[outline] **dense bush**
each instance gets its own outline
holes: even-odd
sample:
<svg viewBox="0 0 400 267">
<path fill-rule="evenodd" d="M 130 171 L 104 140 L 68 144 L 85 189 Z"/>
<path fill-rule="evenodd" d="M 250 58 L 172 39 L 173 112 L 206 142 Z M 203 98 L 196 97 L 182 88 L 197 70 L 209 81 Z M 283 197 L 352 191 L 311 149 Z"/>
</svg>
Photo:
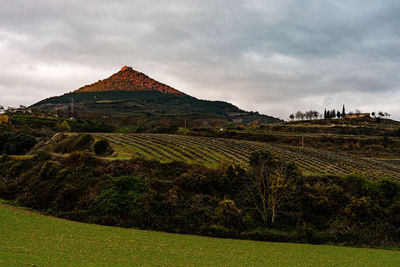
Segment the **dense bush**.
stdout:
<svg viewBox="0 0 400 267">
<path fill-rule="evenodd" d="M 67 158 L 55 158 L 44 152 L 40 152 L 28 160 L 16 160 L 5 157 L 0 162 L 0 198 L 14 200 L 21 205 L 44 211 L 56 216 L 87 222 L 130 227 L 136 227 L 182 233 L 263 240 L 320 243 L 337 243 L 353 245 L 400 246 L 400 183 L 387 179 L 372 181 L 360 176 L 352 175 L 346 177 L 328 176 L 296 176 L 295 184 L 280 206 L 274 222 L 264 220 L 248 197 L 252 192 L 247 190 L 248 180 L 252 170 L 247 171 L 237 166 L 226 166 L 213 169 L 176 162 L 164 164 L 159 162 L 136 159 L 121 161 L 103 161 L 82 152 L 73 153 Z M 274 202 L 266 202 L 267 208 Z M 271 162 L 275 162 L 275 158 L 270 158 Z"/>
<path fill-rule="evenodd" d="M 113 150 L 111 146 L 107 140 L 98 140 L 94 145 L 93 149 L 96 155 L 105 155 L 110 154 L 114 151 Z"/>
<path fill-rule="evenodd" d="M 87 151 L 91 150 L 92 145 L 94 141 L 94 137 L 88 134 L 83 134 L 81 135 L 73 135 L 65 137 L 65 139 L 60 142 L 57 143 L 54 148 L 54 152 L 61 153 L 70 153 L 78 151 Z"/>
<path fill-rule="evenodd" d="M 21 132 L 5 132 L 0 134 L 0 154 L 21 155 L 25 154 L 33 148 L 33 147 L 37 142 L 34 136 L 31 135 L 27 133 Z"/>
</svg>

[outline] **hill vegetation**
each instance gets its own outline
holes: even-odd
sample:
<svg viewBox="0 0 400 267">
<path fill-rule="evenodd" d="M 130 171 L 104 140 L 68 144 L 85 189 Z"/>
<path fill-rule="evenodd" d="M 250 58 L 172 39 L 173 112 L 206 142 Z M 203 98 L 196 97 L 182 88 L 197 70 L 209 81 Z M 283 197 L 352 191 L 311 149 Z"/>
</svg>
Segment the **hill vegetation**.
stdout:
<svg viewBox="0 0 400 267">
<path fill-rule="evenodd" d="M 399 226 L 400 222 L 400 184 L 394 180 L 382 179 L 375 181 L 356 175 L 342 176 L 324 175 L 303 176 L 294 165 L 267 152 L 257 152 L 252 155 L 248 169 L 233 164 L 210 168 L 178 162 L 162 163 L 140 159 L 105 161 L 81 152 L 62 157 L 41 152 L 29 159 L 21 160 L 3 157 L 0 163 L 0 198 L 15 201 L 20 205 L 43 211 L 55 216 L 80 221 L 110 225 L 221 237 L 276 241 L 381 246 L 400 246 Z M 263 190 L 256 189 L 267 184 Z"/>
</svg>

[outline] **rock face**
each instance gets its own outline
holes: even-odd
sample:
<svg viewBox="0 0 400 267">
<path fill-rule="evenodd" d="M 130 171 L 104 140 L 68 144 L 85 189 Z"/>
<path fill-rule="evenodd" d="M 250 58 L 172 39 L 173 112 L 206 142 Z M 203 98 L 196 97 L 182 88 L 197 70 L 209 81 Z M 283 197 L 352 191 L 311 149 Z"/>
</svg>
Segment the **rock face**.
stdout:
<svg viewBox="0 0 400 267">
<path fill-rule="evenodd" d="M 179 95 L 183 95 L 185 94 L 169 86 L 152 79 L 146 75 L 140 72 L 134 70 L 128 66 L 123 66 L 121 70 L 108 78 L 89 85 L 84 86 L 75 91 L 75 93 L 86 92 L 116 91 L 128 91 L 132 92 L 145 91 L 155 91 L 172 94 Z"/>
</svg>

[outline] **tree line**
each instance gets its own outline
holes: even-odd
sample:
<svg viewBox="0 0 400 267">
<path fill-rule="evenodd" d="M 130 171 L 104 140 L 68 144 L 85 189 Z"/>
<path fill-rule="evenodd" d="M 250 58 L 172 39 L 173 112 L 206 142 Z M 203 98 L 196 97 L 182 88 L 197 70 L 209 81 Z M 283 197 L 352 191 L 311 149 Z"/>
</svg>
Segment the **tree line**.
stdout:
<svg viewBox="0 0 400 267">
<path fill-rule="evenodd" d="M 341 111 L 333 109 L 332 110 L 326 109 L 325 109 L 323 114 L 318 112 L 319 111 L 311 110 L 303 112 L 302 111 L 298 111 L 295 113 L 289 115 L 289 119 L 293 121 L 294 120 L 302 120 L 307 119 L 305 120 L 320 119 L 324 119 L 326 120 L 340 118 L 345 118 L 346 116 L 346 110 L 344 104 Z M 375 111 L 370 113 L 372 117 L 381 119 L 384 118 L 388 119 L 388 118 L 392 115 L 387 112 L 381 112 L 383 111 L 375 112 Z M 356 108 L 355 112 L 351 111 L 347 114 L 359 114 L 362 112 Z"/>
</svg>

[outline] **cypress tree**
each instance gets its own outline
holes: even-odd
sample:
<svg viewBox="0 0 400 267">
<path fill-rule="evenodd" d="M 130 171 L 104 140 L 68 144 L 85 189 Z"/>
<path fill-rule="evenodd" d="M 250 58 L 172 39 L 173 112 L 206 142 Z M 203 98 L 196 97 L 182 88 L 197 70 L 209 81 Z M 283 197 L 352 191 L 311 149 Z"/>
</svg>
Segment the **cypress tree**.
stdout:
<svg viewBox="0 0 400 267">
<path fill-rule="evenodd" d="M 342 114 L 341 112 L 342 117 L 345 117 L 346 113 L 345 112 L 345 107 L 343 103 Z"/>
</svg>

